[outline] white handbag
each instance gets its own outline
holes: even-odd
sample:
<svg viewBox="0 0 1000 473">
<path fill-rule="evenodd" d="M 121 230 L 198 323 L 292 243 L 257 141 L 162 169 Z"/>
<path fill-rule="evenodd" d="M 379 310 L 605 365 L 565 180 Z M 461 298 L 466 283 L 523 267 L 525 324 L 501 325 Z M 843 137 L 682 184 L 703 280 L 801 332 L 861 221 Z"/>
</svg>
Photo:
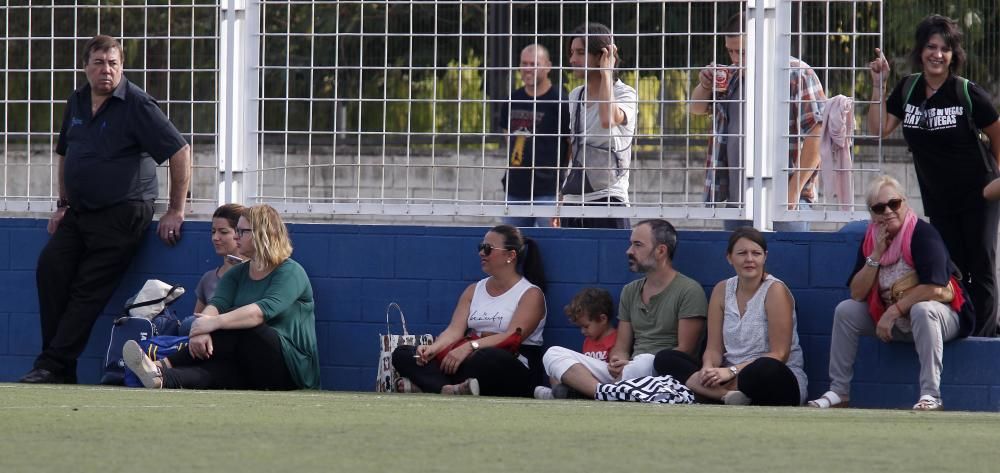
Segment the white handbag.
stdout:
<svg viewBox="0 0 1000 473">
<path fill-rule="evenodd" d="M 393 302 L 387 305 L 386 314 L 386 325 L 387 329 L 385 334 L 379 334 L 380 354 L 378 362 L 375 392 L 397 392 L 397 380 L 401 377 L 392 364 L 392 353 L 398 347 L 404 345 L 416 346 L 433 344 L 434 337 L 430 334 L 415 335 L 409 334 L 403 313 L 398 304 Z M 390 313 L 393 308 L 398 312 L 403 331 L 402 335 L 391 334 Z"/>
</svg>

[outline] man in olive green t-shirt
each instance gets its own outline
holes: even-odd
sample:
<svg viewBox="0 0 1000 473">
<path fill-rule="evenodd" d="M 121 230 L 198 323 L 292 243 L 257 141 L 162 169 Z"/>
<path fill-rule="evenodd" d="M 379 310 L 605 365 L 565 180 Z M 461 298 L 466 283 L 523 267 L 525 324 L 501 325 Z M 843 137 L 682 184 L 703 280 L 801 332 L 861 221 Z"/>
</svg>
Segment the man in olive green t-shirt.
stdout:
<svg viewBox="0 0 1000 473">
<path fill-rule="evenodd" d="M 626 285 L 621 292 L 617 341 L 606 363 L 562 347 L 552 347 L 544 354 L 543 363 L 549 375 L 577 391 L 594 397 L 598 384 L 652 375 L 654 354 L 663 349 L 676 349 L 696 356 L 698 344 L 704 332 L 707 304 L 704 290 L 697 282 L 675 270 L 672 265 L 677 243 L 677 232 L 670 223 L 659 218 L 641 221 L 633 228 L 627 253 L 630 271 L 644 273 L 644 277 Z"/>
</svg>

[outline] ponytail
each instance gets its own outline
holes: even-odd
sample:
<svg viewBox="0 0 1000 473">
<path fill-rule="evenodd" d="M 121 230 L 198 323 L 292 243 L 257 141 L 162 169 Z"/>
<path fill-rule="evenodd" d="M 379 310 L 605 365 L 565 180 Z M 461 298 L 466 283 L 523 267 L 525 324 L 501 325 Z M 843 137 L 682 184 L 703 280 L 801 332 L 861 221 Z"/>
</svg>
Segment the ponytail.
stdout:
<svg viewBox="0 0 1000 473">
<path fill-rule="evenodd" d="M 524 243 L 522 252 L 518 256 L 521 266 L 522 274 L 528 281 L 537 286 L 545 293 L 547 283 L 541 256 L 537 242 L 530 238 L 524 238 Z"/>
</svg>

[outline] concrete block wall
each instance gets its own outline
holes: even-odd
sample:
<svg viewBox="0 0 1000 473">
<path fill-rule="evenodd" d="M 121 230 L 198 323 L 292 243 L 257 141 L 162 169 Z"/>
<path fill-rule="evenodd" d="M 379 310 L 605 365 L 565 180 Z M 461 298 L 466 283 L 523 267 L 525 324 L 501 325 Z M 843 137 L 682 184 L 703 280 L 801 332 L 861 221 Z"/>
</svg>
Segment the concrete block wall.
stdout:
<svg viewBox="0 0 1000 473">
<path fill-rule="evenodd" d="M 419 148 L 404 149 L 388 147 L 383 155 L 378 147 L 366 147 L 361 150 L 320 145 L 289 144 L 280 146 L 267 145 L 262 149 L 264 171 L 259 174 L 261 196 L 266 199 L 274 196 L 347 201 L 354 199 L 387 199 L 456 198 L 463 201 L 503 201 L 505 193 L 501 183 L 507 161 L 506 149 L 471 150 L 445 147 L 432 154 Z M 662 150 L 648 151 L 638 150 L 630 174 L 630 198 L 635 202 L 700 202 L 704 183 L 703 156 L 699 151 L 667 144 Z M 921 213 L 922 205 L 915 175 L 908 151 L 903 146 L 885 146 L 881 162 L 874 147 L 859 145 L 854 166 L 855 202 L 863 202 L 867 183 L 878 169 L 897 177 L 906 189 L 911 207 Z M 48 196 L 51 150 L 46 144 L 7 150 L 6 182 L 8 195 Z M 493 218 L 473 215 L 434 216 L 313 214 L 304 216 L 311 222 L 367 224 L 450 225 L 478 226 L 489 225 Z M 216 157 L 211 147 L 196 147 L 192 194 L 198 201 L 213 200 L 218 193 Z M 718 230 L 722 226 L 716 220 L 691 220 L 677 223 L 680 229 Z M 167 196 L 167 168 L 163 165 L 157 169 L 161 196 Z M 812 229 L 826 231 L 838 229 L 839 223 L 815 222 Z M 36 217 L 38 213 L 19 216 Z"/>
<path fill-rule="evenodd" d="M 439 333 L 448 322 L 460 292 L 469 284 L 482 277 L 475 248 L 488 228 L 310 224 L 292 224 L 290 228 L 295 248 L 294 258 L 304 266 L 312 282 L 316 300 L 317 332 L 324 389 L 366 391 L 373 390 L 378 333 L 385 331 L 385 312 L 388 302 L 400 303 L 412 333 Z M 861 235 L 846 233 L 769 234 L 769 270 L 789 285 L 797 302 L 798 329 L 805 356 L 811 398 L 828 388 L 827 366 L 833 307 L 847 296 L 846 283 Z M 598 286 L 608 289 L 616 300 L 622 286 L 637 276 L 628 272 L 624 254 L 629 232 L 614 230 L 527 229 L 525 233 L 539 241 L 549 282 L 545 344 L 580 348 L 583 339 L 561 310 L 581 287 Z M 11 382 L 29 370 L 40 346 L 34 271 L 36 259 L 47 238 L 44 219 L 0 219 L 0 381 Z M 110 332 L 111 322 L 129 296 L 151 277 L 180 284 L 190 291 L 174 305 L 180 314 L 190 314 L 194 304 L 193 290 L 201 274 L 219 264 L 209 243 L 208 222 L 187 222 L 180 245 L 167 249 L 150 230 L 143 248 L 96 325 L 77 371 L 82 383 L 97 383 Z M 862 342 L 851 404 L 860 407 L 908 408 L 917 398 L 916 354 L 907 344 L 885 345 L 872 339 Z M 1000 340 L 970 339 L 946 345 L 943 391 L 948 409 L 1000 410 L 1000 367 L 991 361 L 1000 357 Z M 708 293 L 715 283 L 733 274 L 723 257 L 728 233 L 682 230 L 676 261 L 677 268 L 700 282 Z"/>
</svg>

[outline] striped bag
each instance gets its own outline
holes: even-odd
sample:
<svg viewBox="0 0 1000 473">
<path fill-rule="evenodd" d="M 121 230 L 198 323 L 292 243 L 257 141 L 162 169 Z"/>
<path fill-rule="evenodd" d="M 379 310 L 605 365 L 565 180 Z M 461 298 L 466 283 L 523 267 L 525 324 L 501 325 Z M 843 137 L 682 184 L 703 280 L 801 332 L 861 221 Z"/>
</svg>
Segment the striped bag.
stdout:
<svg viewBox="0 0 1000 473">
<path fill-rule="evenodd" d="M 694 395 L 690 389 L 671 376 L 666 375 L 662 376 L 648 376 L 620 381 L 615 383 L 599 384 L 597 390 L 595 400 L 673 404 L 693 404 L 695 400 Z"/>
</svg>

